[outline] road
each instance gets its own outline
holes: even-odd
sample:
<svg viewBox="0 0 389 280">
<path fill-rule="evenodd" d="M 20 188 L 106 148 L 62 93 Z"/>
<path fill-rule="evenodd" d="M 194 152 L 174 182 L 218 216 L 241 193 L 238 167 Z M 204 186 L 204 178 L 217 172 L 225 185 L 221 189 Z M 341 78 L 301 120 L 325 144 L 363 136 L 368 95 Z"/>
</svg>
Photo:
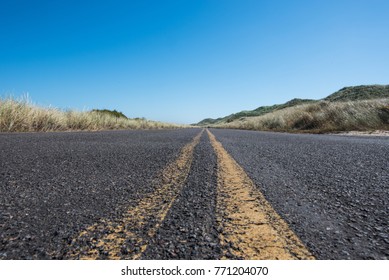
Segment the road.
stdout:
<svg viewBox="0 0 389 280">
<path fill-rule="evenodd" d="M 389 139 L 384 137 L 371 137 L 295 134 L 213 129 L 177 129 L 179 130 L 0 134 L 0 259 L 389 259 Z"/>
</svg>

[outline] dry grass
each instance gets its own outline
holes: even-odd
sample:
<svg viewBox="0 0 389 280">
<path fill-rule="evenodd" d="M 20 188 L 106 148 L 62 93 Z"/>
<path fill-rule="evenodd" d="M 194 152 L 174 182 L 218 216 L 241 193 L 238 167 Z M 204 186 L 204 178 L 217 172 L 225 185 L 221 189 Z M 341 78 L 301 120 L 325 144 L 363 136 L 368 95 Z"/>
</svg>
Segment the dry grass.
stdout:
<svg viewBox="0 0 389 280">
<path fill-rule="evenodd" d="M 155 129 L 174 128 L 178 127 L 177 125 L 145 120 L 146 119 L 133 119 L 117 118 L 109 115 L 96 112 L 63 111 L 55 108 L 45 108 L 39 107 L 33 104 L 26 98 L 17 99 L 11 98 L 0 99 L 0 132 L 23 132 L 46 131 L 59 131 L 88 130 L 92 131 L 101 130 L 124 129 Z"/>
<path fill-rule="evenodd" d="M 343 102 L 336 102 L 320 101 L 315 103 L 300 105 L 276 111 L 257 117 L 247 117 L 233 122 L 218 125 L 218 127 L 229 128 L 257 130 L 264 130 L 296 132 L 304 131 L 321 133 L 323 132 L 376 130 L 376 129 L 389 130 L 389 98 L 383 99 Z"/>
</svg>

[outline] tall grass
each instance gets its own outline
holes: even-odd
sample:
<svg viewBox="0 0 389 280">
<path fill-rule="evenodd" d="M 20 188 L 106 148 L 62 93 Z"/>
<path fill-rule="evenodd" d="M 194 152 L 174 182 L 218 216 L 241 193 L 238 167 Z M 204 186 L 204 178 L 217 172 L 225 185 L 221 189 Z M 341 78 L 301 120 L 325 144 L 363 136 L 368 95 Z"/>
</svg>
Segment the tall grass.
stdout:
<svg viewBox="0 0 389 280">
<path fill-rule="evenodd" d="M 26 98 L 16 99 L 11 97 L 9 98 L 0 98 L 0 132 L 22 132 L 45 131 L 57 131 L 88 130 L 93 131 L 100 130 L 123 129 L 151 129 L 174 128 L 178 127 L 177 125 L 140 119 L 135 119 L 117 118 L 104 113 L 96 112 L 63 111 L 58 109 L 38 107 Z"/>
<path fill-rule="evenodd" d="M 287 131 L 291 132 L 296 131 L 323 132 L 362 130 L 376 130 L 378 129 L 389 130 L 389 98 L 383 99 L 343 102 L 336 102 L 320 101 L 315 103 L 300 105 L 276 111 L 257 117 L 242 118 L 234 122 L 217 125 L 220 127 L 241 129 L 260 130 Z"/>
</svg>

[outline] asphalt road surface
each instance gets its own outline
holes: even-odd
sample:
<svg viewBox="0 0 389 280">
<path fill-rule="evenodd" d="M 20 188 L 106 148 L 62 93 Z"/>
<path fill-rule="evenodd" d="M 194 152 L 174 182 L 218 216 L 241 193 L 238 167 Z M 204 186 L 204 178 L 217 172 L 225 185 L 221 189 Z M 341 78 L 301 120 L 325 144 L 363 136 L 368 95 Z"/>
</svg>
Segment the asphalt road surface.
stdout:
<svg viewBox="0 0 389 280">
<path fill-rule="evenodd" d="M 0 134 L 0 259 L 389 259 L 389 138 L 275 133 L 213 129 L 182 129 L 178 130 Z"/>
</svg>

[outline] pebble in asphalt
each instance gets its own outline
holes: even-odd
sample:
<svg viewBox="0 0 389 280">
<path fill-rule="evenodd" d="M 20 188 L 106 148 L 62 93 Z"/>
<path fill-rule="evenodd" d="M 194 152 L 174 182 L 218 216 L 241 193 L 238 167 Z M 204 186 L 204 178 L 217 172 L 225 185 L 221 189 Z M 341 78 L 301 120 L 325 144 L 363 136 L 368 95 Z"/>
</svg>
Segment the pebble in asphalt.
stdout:
<svg viewBox="0 0 389 280">
<path fill-rule="evenodd" d="M 127 131 L 101 132 L 0 134 L 0 259 L 40 259 L 63 258 L 66 247 L 74 236 L 87 227 L 101 219 L 113 220 L 120 219 L 123 212 L 153 191 L 151 182 L 157 173 L 176 158 L 182 147 L 193 139 L 200 129 L 162 131 Z M 320 135 L 298 135 L 230 130 L 212 130 L 217 139 L 245 170 L 275 209 L 285 220 L 318 259 L 388 259 L 389 255 L 389 141 L 385 138 L 375 137 L 369 138 Z M 161 226 L 143 255 L 143 259 L 218 259 L 221 253 L 215 228 L 216 170 L 216 158 L 205 133 L 195 150 L 192 167 L 182 192 L 174 203 Z"/>
<path fill-rule="evenodd" d="M 131 131 L 52 133 L 30 133 L 0 134 L 0 259 L 42 259 L 63 258 L 66 247 L 73 237 L 85 228 L 101 219 L 113 220 L 121 216 L 128 206 L 134 205 L 147 194 L 153 191 L 151 182 L 156 174 L 177 156 L 183 146 L 189 142 L 199 133 L 201 129 L 186 129 L 184 130 Z"/>
<path fill-rule="evenodd" d="M 216 197 L 217 175 L 216 156 L 210 143 L 207 134 L 203 133 L 200 143 L 196 146 L 191 169 L 186 182 L 182 191 L 171 208 L 164 221 L 143 255 L 142 259 L 216 259 L 220 258 L 221 250 L 219 243 L 218 234 L 216 227 Z"/>
<path fill-rule="evenodd" d="M 389 139 L 382 137 L 366 137 L 318 135 L 304 135 L 247 131 L 212 129 L 212 132 L 225 148 L 246 171 L 278 213 L 283 217 L 316 257 L 320 259 L 389 259 Z"/>
</svg>

